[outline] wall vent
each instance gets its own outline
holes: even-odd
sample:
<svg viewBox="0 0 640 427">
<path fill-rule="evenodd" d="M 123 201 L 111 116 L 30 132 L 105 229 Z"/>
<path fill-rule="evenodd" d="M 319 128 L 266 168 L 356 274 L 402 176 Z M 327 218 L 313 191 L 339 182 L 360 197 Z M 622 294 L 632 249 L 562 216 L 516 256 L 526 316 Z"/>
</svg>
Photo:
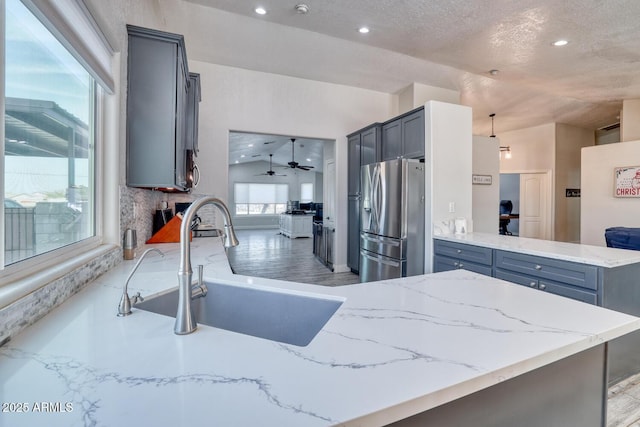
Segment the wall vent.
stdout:
<svg viewBox="0 0 640 427">
<path fill-rule="evenodd" d="M 620 122 L 612 124 L 599 128 L 598 130 L 604 131 L 608 131 L 620 128 Z"/>
</svg>

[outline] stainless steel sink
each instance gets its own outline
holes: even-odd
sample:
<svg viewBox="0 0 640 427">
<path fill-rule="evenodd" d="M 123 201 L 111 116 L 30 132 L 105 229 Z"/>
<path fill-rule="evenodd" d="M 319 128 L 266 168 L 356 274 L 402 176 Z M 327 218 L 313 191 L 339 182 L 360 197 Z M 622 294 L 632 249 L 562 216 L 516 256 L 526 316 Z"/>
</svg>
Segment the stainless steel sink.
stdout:
<svg viewBox="0 0 640 427">
<path fill-rule="evenodd" d="M 205 282 L 208 289 L 206 297 L 194 299 L 191 303 L 197 323 L 280 342 L 301 346 L 307 346 L 341 305 L 343 300 L 311 294 L 290 292 L 271 288 L 258 288 Z M 175 318 L 178 304 L 178 290 L 176 289 L 148 299 L 135 305 L 136 308 Z"/>
</svg>

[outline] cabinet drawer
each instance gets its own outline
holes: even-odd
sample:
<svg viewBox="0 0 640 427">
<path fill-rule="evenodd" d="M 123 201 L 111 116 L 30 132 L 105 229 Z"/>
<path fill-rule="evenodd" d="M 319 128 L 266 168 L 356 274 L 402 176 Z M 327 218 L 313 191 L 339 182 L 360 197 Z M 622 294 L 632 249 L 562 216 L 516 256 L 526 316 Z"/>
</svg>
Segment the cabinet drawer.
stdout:
<svg viewBox="0 0 640 427">
<path fill-rule="evenodd" d="M 594 290 L 597 290 L 598 274 L 596 266 L 587 265 L 541 257 L 504 251 L 496 251 L 496 268 L 522 273 L 542 279 L 548 279 L 557 282 Z"/>
<path fill-rule="evenodd" d="M 580 301 L 596 305 L 597 303 L 597 294 L 594 292 L 588 291 L 582 288 L 578 288 L 544 279 L 539 279 L 535 277 L 527 276 L 497 269 L 496 268 L 495 277 L 499 279 L 508 281 L 517 284 L 548 292 Z"/>
<path fill-rule="evenodd" d="M 469 261 L 486 265 L 491 267 L 493 262 L 493 250 L 489 248 L 434 239 L 434 253 L 437 255 L 443 255 L 466 261 Z"/>
<path fill-rule="evenodd" d="M 489 266 L 443 256 L 437 255 L 434 258 L 434 272 L 448 271 L 458 269 L 465 269 L 465 270 L 488 276 L 492 276 L 492 268 Z"/>
</svg>

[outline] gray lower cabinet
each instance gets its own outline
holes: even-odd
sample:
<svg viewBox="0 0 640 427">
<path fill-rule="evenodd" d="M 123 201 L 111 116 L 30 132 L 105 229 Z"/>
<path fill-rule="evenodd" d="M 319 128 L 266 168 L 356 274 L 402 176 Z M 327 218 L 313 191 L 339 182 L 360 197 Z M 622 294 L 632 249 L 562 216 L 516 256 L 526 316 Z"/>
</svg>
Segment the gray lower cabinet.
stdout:
<svg viewBox="0 0 640 427">
<path fill-rule="evenodd" d="M 492 277 L 493 252 L 492 249 L 446 241 L 438 240 L 434 240 L 434 272 L 446 271 L 458 269 L 463 269 Z"/>
<path fill-rule="evenodd" d="M 636 316 L 640 316 L 640 264 L 630 264 L 614 267 L 604 267 L 555 259 L 551 253 L 547 256 L 538 256 L 443 240 L 434 239 L 434 272 L 444 271 L 461 268 L 488 275 L 491 269 L 494 277 L 517 284 L 548 292 Z M 635 332 L 611 341 L 608 346 L 608 357 L 609 361 L 608 378 L 610 386 L 640 371 L 640 332 Z"/>
<path fill-rule="evenodd" d="M 424 108 L 422 107 L 383 124 L 382 127 L 381 150 L 381 161 L 390 160 L 398 158 L 412 158 L 419 159 L 424 158 L 425 133 Z"/>
<path fill-rule="evenodd" d="M 512 282 L 593 304 L 598 304 L 598 285 L 599 269 L 595 266 L 506 251 L 495 250 L 495 277 Z"/>
<path fill-rule="evenodd" d="M 155 188 L 171 191 L 188 191 L 186 143 L 187 139 L 187 103 L 189 83 L 189 76 L 183 36 L 128 25 L 128 81 L 127 104 L 127 185 L 132 187 Z"/>
</svg>

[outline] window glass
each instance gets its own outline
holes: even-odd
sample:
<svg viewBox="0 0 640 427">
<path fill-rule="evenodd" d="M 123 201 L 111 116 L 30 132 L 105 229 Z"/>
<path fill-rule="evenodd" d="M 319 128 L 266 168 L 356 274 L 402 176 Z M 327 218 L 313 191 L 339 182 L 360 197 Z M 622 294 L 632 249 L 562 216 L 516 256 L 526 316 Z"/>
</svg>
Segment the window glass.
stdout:
<svg viewBox="0 0 640 427">
<path fill-rule="evenodd" d="M 234 189 L 235 215 L 274 215 L 286 212 L 286 203 L 288 199 L 288 184 L 270 184 L 248 183 L 235 183 Z"/>
<path fill-rule="evenodd" d="M 86 239 L 95 234 L 94 203 L 94 138 L 95 82 L 88 73 L 19 0 L 6 0 L 5 50 L 4 173 L 4 266 Z"/>
</svg>

